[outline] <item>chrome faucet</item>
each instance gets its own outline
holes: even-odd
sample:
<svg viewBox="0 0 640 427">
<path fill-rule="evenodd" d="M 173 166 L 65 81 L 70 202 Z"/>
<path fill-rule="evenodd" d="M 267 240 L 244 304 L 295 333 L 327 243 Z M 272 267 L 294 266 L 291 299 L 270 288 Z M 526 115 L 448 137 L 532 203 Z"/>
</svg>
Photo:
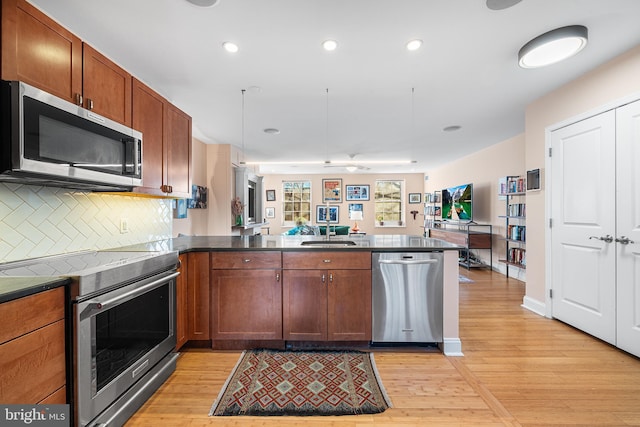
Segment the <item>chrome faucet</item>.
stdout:
<svg viewBox="0 0 640 427">
<path fill-rule="evenodd" d="M 330 240 L 330 205 L 331 204 L 327 203 L 326 208 L 326 230 L 325 232 L 326 236 L 326 240 Z"/>
</svg>

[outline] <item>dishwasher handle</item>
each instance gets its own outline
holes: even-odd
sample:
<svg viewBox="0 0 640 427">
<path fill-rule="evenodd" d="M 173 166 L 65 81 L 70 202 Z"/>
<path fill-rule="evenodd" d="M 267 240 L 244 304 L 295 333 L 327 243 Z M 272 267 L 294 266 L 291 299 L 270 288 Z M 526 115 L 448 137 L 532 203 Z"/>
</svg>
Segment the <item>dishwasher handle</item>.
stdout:
<svg viewBox="0 0 640 427">
<path fill-rule="evenodd" d="M 439 262 L 439 260 L 435 259 L 429 259 L 411 260 L 407 259 L 403 260 L 392 260 L 380 259 L 382 260 L 378 260 L 379 264 L 397 264 L 408 265 L 431 264 L 435 264 Z"/>
</svg>

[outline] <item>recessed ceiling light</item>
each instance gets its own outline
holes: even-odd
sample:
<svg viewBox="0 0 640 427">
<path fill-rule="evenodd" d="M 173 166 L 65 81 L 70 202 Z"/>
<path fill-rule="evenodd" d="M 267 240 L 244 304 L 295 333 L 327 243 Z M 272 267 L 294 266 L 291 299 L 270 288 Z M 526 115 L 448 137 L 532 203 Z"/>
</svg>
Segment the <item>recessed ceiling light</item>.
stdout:
<svg viewBox="0 0 640 427">
<path fill-rule="evenodd" d="M 329 51 L 333 51 L 337 48 L 338 44 L 337 41 L 333 40 L 327 40 L 322 43 L 322 47 L 326 50 Z"/>
<path fill-rule="evenodd" d="M 406 45 L 406 48 L 411 51 L 414 51 L 420 48 L 423 42 L 421 41 L 423 40 L 415 39 L 414 40 L 410 40 Z"/>
<path fill-rule="evenodd" d="M 189 2 L 197 6 L 202 7 L 209 7 L 214 6 L 219 3 L 219 0 L 186 0 Z"/>
<path fill-rule="evenodd" d="M 227 41 L 222 44 L 223 48 L 228 52 L 232 53 L 236 53 L 240 50 L 239 49 L 238 45 L 232 42 Z"/>
<path fill-rule="evenodd" d="M 524 45 L 520 50 L 518 54 L 519 65 L 523 68 L 535 68 L 550 65 L 559 62 L 572 56 L 578 53 L 586 46 L 588 39 L 588 31 L 586 27 L 579 25 L 573 25 L 556 29 L 543 34 L 533 39 Z"/>
<path fill-rule="evenodd" d="M 452 126 L 448 126 L 444 128 L 443 127 L 443 131 L 447 132 L 451 132 L 456 131 L 461 129 L 461 126 L 457 125 L 450 125 Z"/>
<path fill-rule="evenodd" d="M 268 134 L 275 135 L 280 134 L 280 130 L 275 128 L 265 128 L 263 131 L 263 132 Z"/>
</svg>

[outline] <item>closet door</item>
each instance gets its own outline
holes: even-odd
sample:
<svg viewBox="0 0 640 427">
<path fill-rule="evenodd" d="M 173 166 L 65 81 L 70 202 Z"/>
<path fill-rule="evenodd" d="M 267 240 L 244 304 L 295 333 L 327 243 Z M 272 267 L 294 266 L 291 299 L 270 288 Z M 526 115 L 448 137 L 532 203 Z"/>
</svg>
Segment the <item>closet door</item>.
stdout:
<svg viewBox="0 0 640 427">
<path fill-rule="evenodd" d="M 617 333 L 617 346 L 622 349 L 640 357 L 640 100 L 619 108 L 616 113 L 617 133 L 617 188 L 616 192 L 617 204 L 617 252 L 618 258 L 617 281 L 618 292 L 617 297 L 617 314 L 618 318 Z M 630 239 L 628 244 L 623 237 Z"/>
<path fill-rule="evenodd" d="M 609 111 L 554 131 L 551 136 L 552 152 L 551 162 L 552 172 L 551 216 L 553 223 L 551 230 L 552 272 L 552 316 L 612 344 L 616 342 L 616 244 L 614 239 L 616 235 L 615 172 L 615 111 Z"/>
</svg>

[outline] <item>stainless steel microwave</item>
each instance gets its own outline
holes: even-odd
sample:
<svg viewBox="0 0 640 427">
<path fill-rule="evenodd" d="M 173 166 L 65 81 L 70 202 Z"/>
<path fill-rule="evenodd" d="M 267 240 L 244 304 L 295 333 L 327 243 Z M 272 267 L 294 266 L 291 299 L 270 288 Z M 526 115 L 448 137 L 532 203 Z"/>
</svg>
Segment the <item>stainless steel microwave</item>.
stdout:
<svg viewBox="0 0 640 427">
<path fill-rule="evenodd" d="M 1 81 L 0 89 L 0 180 L 27 184 L 48 185 L 94 191 L 129 191 L 134 187 L 142 185 L 142 133 L 19 81 Z"/>
</svg>

